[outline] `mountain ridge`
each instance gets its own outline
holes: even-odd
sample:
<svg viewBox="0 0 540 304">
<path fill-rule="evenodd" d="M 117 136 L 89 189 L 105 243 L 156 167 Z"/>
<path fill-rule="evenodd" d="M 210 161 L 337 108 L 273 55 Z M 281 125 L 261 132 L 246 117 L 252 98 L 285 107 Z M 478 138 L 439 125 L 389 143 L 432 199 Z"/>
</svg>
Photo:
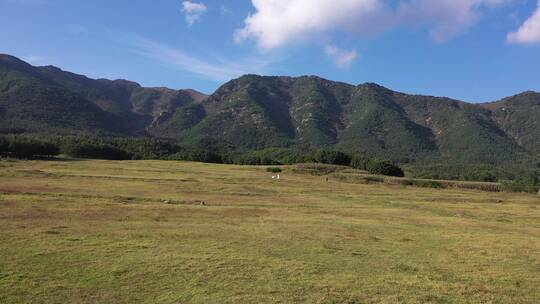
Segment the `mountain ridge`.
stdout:
<svg viewBox="0 0 540 304">
<path fill-rule="evenodd" d="M 224 84 L 212 94 L 206 95 L 191 89 L 175 90 L 161 87 L 147 88 L 127 80 L 93 79 L 51 66 L 35 67 L 13 56 L 0 54 L 0 129 L 3 133 L 16 132 L 66 134 L 107 134 L 121 136 L 146 136 L 174 140 L 186 145 L 201 146 L 211 145 L 213 149 L 261 149 L 275 147 L 290 147 L 307 150 L 330 148 L 383 156 L 404 162 L 429 161 L 450 161 L 468 163 L 499 163 L 510 160 L 540 159 L 540 93 L 529 91 L 488 103 L 469 103 L 450 98 L 397 92 L 374 83 L 366 83 L 355 85 L 328 80 L 315 75 L 298 77 L 245 75 Z"/>
</svg>

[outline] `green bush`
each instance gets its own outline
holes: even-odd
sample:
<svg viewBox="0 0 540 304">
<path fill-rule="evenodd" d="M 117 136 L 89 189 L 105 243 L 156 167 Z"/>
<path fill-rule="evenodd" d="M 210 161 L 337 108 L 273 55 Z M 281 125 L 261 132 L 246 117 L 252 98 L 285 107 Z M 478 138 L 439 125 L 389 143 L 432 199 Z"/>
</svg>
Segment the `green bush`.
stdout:
<svg viewBox="0 0 540 304">
<path fill-rule="evenodd" d="M 317 150 L 313 155 L 313 160 L 318 163 L 337 165 L 349 166 L 351 162 L 351 157 L 343 152 L 330 150 L 326 150 L 320 149 L 322 150 Z"/>
<path fill-rule="evenodd" d="M 269 148 L 269 149 L 250 151 L 238 153 L 230 154 L 224 157 L 224 162 L 243 165 L 276 165 L 295 164 L 304 162 L 309 159 L 306 154 L 294 149 L 282 148 Z"/>
<path fill-rule="evenodd" d="M 319 176 L 326 175 L 342 170 L 344 170 L 346 167 L 341 166 L 324 164 L 311 163 L 307 163 L 303 164 L 297 164 L 293 170 L 294 173 L 303 174 L 309 174 Z"/>
<path fill-rule="evenodd" d="M 167 159 L 172 160 L 179 160 L 190 161 L 210 163 L 222 163 L 222 157 L 215 153 L 211 152 L 207 150 L 195 149 L 185 149 L 180 152 L 178 152 L 168 157 Z"/>
<path fill-rule="evenodd" d="M 404 179 L 405 180 L 400 180 L 399 183 L 400 184 L 404 186 L 414 186 L 415 184 L 414 180 Z"/>
<path fill-rule="evenodd" d="M 521 176 L 533 174 L 539 170 L 533 167 L 535 166 L 513 165 L 501 165 L 497 166 L 491 165 L 473 165 L 452 164 L 448 165 L 431 165 L 423 166 L 419 165 L 413 166 L 408 166 L 407 170 L 413 178 L 426 179 L 459 180 L 468 181 L 491 182 L 496 182 L 504 180 L 516 180 L 521 178 Z"/>
<path fill-rule="evenodd" d="M 369 184 L 370 183 L 384 183 L 384 178 L 372 176 L 368 176 L 363 179 Z"/>
<path fill-rule="evenodd" d="M 0 154 L 6 156 L 17 158 L 47 157 L 55 156 L 59 154 L 60 150 L 55 144 L 27 137 L 10 136 L 0 139 Z"/>
<path fill-rule="evenodd" d="M 73 143 L 62 146 L 62 153 L 73 157 L 80 158 L 104 159 L 109 160 L 125 160 L 132 159 L 132 154 L 118 148 L 108 145 L 101 144 L 81 143 Z"/>
<path fill-rule="evenodd" d="M 456 188 L 478 190 L 492 192 L 501 192 L 502 190 L 502 185 L 497 183 L 492 183 L 472 182 L 458 182 L 450 185 Z"/>
<path fill-rule="evenodd" d="M 282 164 L 278 161 L 270 157 L 254 152 L 249 152 L 237 156 L 233 158 L 233 163 L 243 165 L 280 165 Z"/>
<path fill-rule="evenodd" d="M 539 178 L 535 175 L 528 175 L 530 176 L 525 176 L 513 181 L 502 181 L 502 190 L 508 192 L 520 192 L 533 193 L 537 193 L 539 189 Z"/>
<path fill-rule="evenodd" d="M 370 158 L 365 155 L 361 154 L 356 154 L 351 157 L 351 159 L 350 166 L 355 169 L 363 170 L 367 170 L 370 160 Z"/>
<path fill-rule="evenodd" d="M 403 170 L 390 161 L 385 161 L 374 160 L 370 161 L 367 167 L 368 172 L 371 174 L 390 176 L 399 177 L 404 177 L 404 173 Z"/>
<path fill-rule="evenodd" d="M 436 181 L 428 181 L 416 180 L 414 181 L 413 182 L 414 186 L 423 188 L 427 188 L 442 189 L 446 188 L 446 186 L 440 182 Z"/>
<path fill-rule="evenodd" d="M 0 156 L 7 155 L 8 153 L 9 142 L 4 138 L 2 137 L 0 137 Z"/>
</svg>

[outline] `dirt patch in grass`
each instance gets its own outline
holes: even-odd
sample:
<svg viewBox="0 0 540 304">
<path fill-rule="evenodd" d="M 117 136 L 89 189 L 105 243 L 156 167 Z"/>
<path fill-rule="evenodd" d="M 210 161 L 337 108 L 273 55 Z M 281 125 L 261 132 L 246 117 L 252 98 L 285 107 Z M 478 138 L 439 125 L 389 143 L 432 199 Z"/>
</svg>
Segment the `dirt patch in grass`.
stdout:
<svg viewBox="0 0 540 304">
<path fill-rule="evenodd" d="M 0 186 L 0 193 L 8 194 L 21 193 L 55 193 L 60 192 L 63 190 L 61 188 L 51 187 L 45 186 L 33 185 L 31 186 Z"/>
<path fill-rule="evenodd" d="M 224 215 L 222 216 L 229 217 L 236 217 L 240 218 L 255 217 L 261 217 L 266 216 L 270 214 L 269 210 L 257 208 L 258 209 L 252 208 L 226 208 L 220 213 Z"/>
</svg>

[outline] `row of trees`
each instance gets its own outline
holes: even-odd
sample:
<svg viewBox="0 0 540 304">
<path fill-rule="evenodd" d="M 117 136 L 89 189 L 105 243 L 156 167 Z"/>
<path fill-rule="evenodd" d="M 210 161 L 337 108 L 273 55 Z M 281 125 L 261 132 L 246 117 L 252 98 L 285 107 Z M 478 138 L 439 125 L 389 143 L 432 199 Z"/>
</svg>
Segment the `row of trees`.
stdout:
<svg viewBox="0 0 540 304">
<path fill-rule="evenodd" d="M 537 193 L 539 190 L 540 181 L 538 175 L 532 174 L 527 174 L 518 178 L 514 180 L 504 181 L 502 183 L 502 187 L 503 191 L 514 192 L 520 192 Z"/>
<path fill-rule="evenodd" d="M 229 155 L 224 158 L 225 162 L 237 164 L 250 165 L 283 165 L 312 162 L 317 163 L 335 165 L 348 166 L 357 169 L 367 171 L 372 174 L 393 176 L 400 177 L 404 176 L 404 171 L 391 161 L 370 157 L 364 154 L 358 154 L 350 155 L 340 151 L 324 149 L 317 150 L 313 152 L 302 152 L 293 149 L 277 148 L 255 151 L 251 151 L 239 154 Z"/>
<path fill-rule="evenodd" d="M 154 159 L 177 160 L 248 165 L 285 165 L 301 163 L 316 163 L 347 166 L 374 174 L 394 176 L 404 176 L 403 170 L 391 161 L 376 158 L 363 154 L 348 154 L 337 150 L 324 149 L 308 152 L 290 148 L 273 148 L 261 150 L 240 152 L 232 150 L 224 151 L 203 145 L 197 148 L 180 146 L 172 142 L 147 138 L 87 137 L 78 137 L 74 136 L 45 138 L 25 135 L 0 136 L 0 156 L 19 158 L 52 157 L 61 154 L 78 158 L 91 158 L 117 160 L 140 159 Z M 408 166 L 407 169 L 411 177 L 427 179 L 462 180 L 493 182 L 502 182 L 504 190 L 531 192 L 538 191 L 539 185 L 540 168 L 526 168 L 513 166 L 463 165 L 451 164 L 450 165 Z"/>
<path fill-rule="evenodd" d="M 48 157 L 52 157 L 60 154 L 60 148 L 56 145 L 52 143 L 35 139 L 22 137 L 12 136 L 6 137 L 0 137 L 0 155 L 5 156 L 17 158 Z"/>
<path fill-rule="evenodd" d="M 87 158 L 117 160 L 140 159 L 161 159 L 194 161 L 214 163 L 223 163 L 247 165 L 281 165 L 311 162 L 336 165 L 349 166 L 357 169 L 366 170 L 374 174 L 398 176 L 404 176 L 403 171 L 392 162 L 370 158 L 364 155 L 350 155 L 339 151 L 322 149 L 312 152 L 303 152 L 295 149 L 277 148 L 254 151 L 221 153 L 215 152 L 210 149 L 181 147 L 170 142 L 152 139 L 130 138 L 94 138 L 62 137 L 45 140 L 28 136 L 9 136 L 0 138 L 0 155 L 19 158 L 50 157 L 61 154 L 77 158 Z"/>
</svg>

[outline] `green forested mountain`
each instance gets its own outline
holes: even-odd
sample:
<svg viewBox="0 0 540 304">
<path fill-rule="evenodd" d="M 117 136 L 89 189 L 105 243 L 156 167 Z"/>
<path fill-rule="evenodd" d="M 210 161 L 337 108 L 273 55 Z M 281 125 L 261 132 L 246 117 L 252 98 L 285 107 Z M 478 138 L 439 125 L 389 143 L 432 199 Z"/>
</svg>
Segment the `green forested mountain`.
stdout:
<svg viewBox="0 0 540 304">
<path fill-rule="evenodd" d="M 446 98 L 412 95 L 395 92 L 375 84 L 353 85 L 331 81 L 312 76 L 298 77 L 268 77 L 247 75 L 226 83 L 209 97 L 192 90 L 173 90 L 165 88 L 145 88 L 135 83 L 123 80 L 96 80 L 64 71 L 54 67 L 34 67 L 9 55 L 0 55 L 0 129 L 2 133 L 95 134 L 142 136 L 172 139 L 183 144 L 233 150 L 262 149 L 272 147 L 291 147 L 308 150 L 324 147 L 387 157 L 402 162 L 422 162 L 497 163 L 540 160 L 540 93 L 528 92 L 487 104 L 471 104 Z"/>
<path fill-rule="evenodd" d="M 146 135 L 146 130 L 165 116 L 173 112 L 182 105 L 197 101 L 207 96 L 191 90 L 173 90 L 165 88 L 144 88 L 133 82 L 121 80 L 90 79 L 84 76 L 66 72 L 52 66 L 34 67 L 14 57 L 7 55 L 0 55 L 0 129 L 3 133 L 16 132 L 41 132 L 65 134 L 80 133 L 92 133 L 118 135 Z"/>
</svg>

